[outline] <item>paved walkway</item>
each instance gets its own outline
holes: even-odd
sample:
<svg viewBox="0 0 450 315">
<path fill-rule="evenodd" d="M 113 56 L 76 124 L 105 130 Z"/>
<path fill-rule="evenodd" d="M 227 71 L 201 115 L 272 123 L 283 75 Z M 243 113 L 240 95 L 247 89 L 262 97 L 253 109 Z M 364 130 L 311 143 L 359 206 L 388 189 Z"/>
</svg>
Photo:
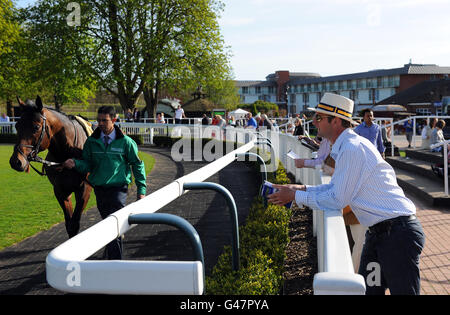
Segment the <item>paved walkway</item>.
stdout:
<svg viewBox="0 0 450 315">
<path fill-rule="evenodd" d="M 421 275 L 421 294 L 426 295 L 450 295 L 450 210 L 445 208 L 433 207 L 428 206 L 414 196 L 406 192 L 406 196 L 412 200 L 415 204 L 417 209 L 417 216 L 421 223 L 425 234 L 425 246 L 421 255 L 420 265 Z"/>
<path fill-rule="evenodd" d="M 60 244 L 67 240 L 64 224 L 58 224 L 48 230 L 40 233 L 17 244 L 0 251 L 0 294 L 14 294 L 18 295 L 31 294 L 46 295 L 63 294 L 48 285 L 45 278 L 45 260 L 48 253 Z M 191 191 L 162 208 L 159 212 L 169 213 L 181 216 L 190 222 L 198 231 L 204 250 L 206 275 L 210 273 L 225 245 L 231 245 L 231 226 L 227 208 L 224 198 L 217 193 L 209 191 Z M 124 245 L 124 259 L 137 260 L 193 260 L 191 247 L 185 236 L 174 228 L 162 225 L 139 225 L 125 234 Z M 234 197 L 238 210 L 239 224 L 244 222 L 249 208 L 257 191 L 259 176 L 255 176 L 254 171 L 241 162 L 234 162 L 207 180 L 211 182 L 219 183 L 228 189 Z M 153 192 L 182 176 L 186 175 L 207 164 L 206 162 L 188 162 L 176 163 L 170 157 L 170 150 L 152 148 L 142 150 L 149 151 L 155 158 L 155 165 L 148 179 L 148 194 Z M 82 214 L 81 231 L 100 221 L 100 217 L 95 207 Z M 101 259 L 102 250 L 93 255 L 90 259 Z M 135 201 L 135 193 L 130 191 L 129 196 L 129 202 Z"/>
</svg>

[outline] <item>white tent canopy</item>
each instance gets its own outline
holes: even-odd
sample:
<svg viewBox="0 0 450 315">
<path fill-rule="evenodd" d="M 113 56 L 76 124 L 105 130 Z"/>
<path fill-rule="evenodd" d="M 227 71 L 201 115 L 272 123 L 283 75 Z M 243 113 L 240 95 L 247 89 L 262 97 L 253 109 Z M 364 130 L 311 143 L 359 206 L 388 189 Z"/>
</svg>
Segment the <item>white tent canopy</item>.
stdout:
<svg viewBox="0 0 450 315">
<path fill-rule="evenodd" d="M 377 105 L 371 108 L 373 112 L 380 111 L 394 111 L 398 112 L 402 111 L 406 112 L 408 110 L 403 106 L 395 104 L 388 104 L 386 105 Z"/>
<path fill-rule="evenodd" d="M 241 118 L 245 117 L 245 115 L 249 113 L 249 112 L 239 108 L 231 112 L 229 112 L 230 117 L 231 116 L 234 116 L 236 118 Z"/>
</svg>

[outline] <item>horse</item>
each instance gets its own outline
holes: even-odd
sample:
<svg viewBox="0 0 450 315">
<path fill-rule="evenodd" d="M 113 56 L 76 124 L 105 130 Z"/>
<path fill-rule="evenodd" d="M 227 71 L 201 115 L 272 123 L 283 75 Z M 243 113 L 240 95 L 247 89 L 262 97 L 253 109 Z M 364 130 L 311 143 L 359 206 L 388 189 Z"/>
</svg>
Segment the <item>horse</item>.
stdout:
<svg viewBox="0 0 450 315">
<path fill-rule="evenodd" d="M 54 167 L 60 165 L 69 158 L 81 158 L 84 144 L 88 136 L 82 125 L 75 119 L 50 108 L 44 108 L 41 98 L 37 96 L 36 101 L 28 100 L 24 103 L 21 99 L 17 97 L 22 113 L 21 117 L 15 126 L 17 132 L 18 140 L 14 147 L 13 153 L 10 159 L 10 167 L 19 172 L 30 171 L 30 166 L 42 175 L 46 175 L 53 187 L 54 194 L 64 213 L 65 225 L 69 238 L 75 236 L 79 232 L 81 215 L 87 204 L 92 188 L 86 180 L 86 174 L 81 174 L 73 170 Z M 29 162 L 38 162 L 43 163 L 42 173 L 32 166 Z M 48 150 L 45 160 L 39 157 L 37 153 Z M 71 198 L 74 192 L 76 204 L 74 209 Z"/>
</svg>

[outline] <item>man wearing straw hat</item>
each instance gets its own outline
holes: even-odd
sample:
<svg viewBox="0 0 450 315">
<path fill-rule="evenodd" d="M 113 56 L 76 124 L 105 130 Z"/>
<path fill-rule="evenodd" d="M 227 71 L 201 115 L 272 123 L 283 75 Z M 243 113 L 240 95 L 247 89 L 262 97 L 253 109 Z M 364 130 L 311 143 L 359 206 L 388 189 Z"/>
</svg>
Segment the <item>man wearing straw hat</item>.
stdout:
<svg viewBox="0 0 450 315">
<path fill-rule="evenodd" d="M 398 186 L 395 174 L 392 168 L 382 157 L 375 146 L 368 140 L 356 134 L 351 128 L 354 102 L 342 96 L 326 92 L 315 110 L 314 121 L 321 134 L 333 144 L 331 155 L 336 162 L 335 171 L 329 184 L 315 186 L 297 185 L 274 185 L 279 191 L 269 196 L 269 201 L 280 206 L 294 200 L 299 205 L 305 205 L 314 210 L 340 210 L 349 205 L 360 223 L 368 228 L 358 273 L 366 279 L 366 294 L 383 294 L 388 287 L 391 294 L 420 294 L 420 280 L 419 257 L 424 245 L 424 234 L 421 226 L 415 215 L 416 207 L 404 194 L 403 190 Z M 368 277 L 373 271 L 374 262 L 378 266 L 381 273 L 380 282 L 368 281 Z"/>
</svg>

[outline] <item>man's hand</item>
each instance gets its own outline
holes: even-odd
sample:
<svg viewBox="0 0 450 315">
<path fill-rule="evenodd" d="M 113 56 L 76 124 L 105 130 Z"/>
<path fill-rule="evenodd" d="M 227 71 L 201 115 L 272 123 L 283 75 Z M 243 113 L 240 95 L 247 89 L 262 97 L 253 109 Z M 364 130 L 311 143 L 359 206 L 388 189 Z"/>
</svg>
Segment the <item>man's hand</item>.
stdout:
<svg viewBox="0 0 450 315">
<path fill-rule="evenodd" d="M 305 166 L 305 159 L 295 159 L 295 164 L 296 168 L 304 168 Z"/>
<path fill-rule="evenodd" d="M 69 159 L 67 160 L 63 163 L 62 164 L 61 166 L 56 167 L 56 170 L 60 172 L 65 168 L 70 169 L 74 168 L 75 167 L 75 163 L 73 159 Z"/>
<path fill-rule="evenodd" d="M 137 194 L 137 200 L 138 200 L 142 199 L 146 196 L 142 194 Z"/>
<path fill-rule="evenodd" d="M 271 203 L 282 206 L 294 200 L 295 200 L 295 194 L 296 190 L 304 190 L 307 188 L 303 185 L 278 185 L 274 184 L 273 187 L 277 189 L 278 189 L 278 191 L 268 196 L 268 201 Z"/>
</svg>

